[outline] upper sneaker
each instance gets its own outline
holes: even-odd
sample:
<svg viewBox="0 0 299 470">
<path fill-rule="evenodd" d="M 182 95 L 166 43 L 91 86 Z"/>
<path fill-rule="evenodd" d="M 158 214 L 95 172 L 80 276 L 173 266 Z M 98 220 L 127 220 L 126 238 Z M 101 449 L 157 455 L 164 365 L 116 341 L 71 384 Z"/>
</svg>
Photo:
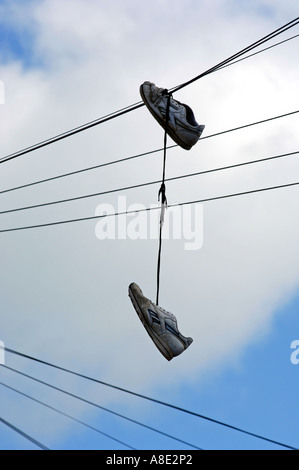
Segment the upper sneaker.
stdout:
<svg viewBox="0 0 299 470">
<path fill-rule="evenodd" d="M 168 96 L 168 91 L 165 89 L 156 87 L 154 83 L 147 81 L 140 86 L 140 94 L 145 104 L 154 117 L 176 143 L 186 150 L 190 150 L 193 145 L 197 143 L 205 127 L 204 125 L 199 125 L 196 121 L 193 112 L 190 107 L 177 101 L 170 97 L 170 102 L 168 123 L 166 127 L 166 115 Z"/>
<path fill-rule="evenodd" d="M 167 360 L 171 360 L 175 356 L 179 355 L 190 346 L 193 341 L 192 338 L 186 338 L 179 332 L 176 317 L 171 313 L 156 305 L 144 296 L 140 288 L 135 282 L 129 285 L 129 296 L 136 311 L 147 332 L 159 350 Z"/>
</svg>

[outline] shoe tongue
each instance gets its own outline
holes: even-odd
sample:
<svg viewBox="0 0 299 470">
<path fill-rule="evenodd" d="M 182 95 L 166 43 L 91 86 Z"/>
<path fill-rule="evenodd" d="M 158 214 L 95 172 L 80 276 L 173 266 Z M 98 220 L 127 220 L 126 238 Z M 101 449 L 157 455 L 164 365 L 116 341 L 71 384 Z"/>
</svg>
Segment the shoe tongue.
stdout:
<svg viewBox="0 0 299 470">
<path fill-rule="evenodd" d="M 186 118 L 189 124 L 193 126 L 198 126 L 198 123 L 196 122 L 194 114 L 192 110 L 188 105 L 184 104 L 184 105 L 186 109 Z"/>
</svg>

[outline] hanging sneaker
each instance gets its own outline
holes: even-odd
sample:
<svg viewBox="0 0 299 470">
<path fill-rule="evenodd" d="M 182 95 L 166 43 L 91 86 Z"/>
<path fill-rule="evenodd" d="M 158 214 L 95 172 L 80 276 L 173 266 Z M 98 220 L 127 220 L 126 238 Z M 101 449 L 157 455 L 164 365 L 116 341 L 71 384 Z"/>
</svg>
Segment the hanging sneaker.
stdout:
<svg viewBox="0 0 299 470">
<path fill-rule="evenodd" d="M 173 357 L 179 355 L 190 346 L 194 339 L 185 337 L 178 331 L 177 321 L 176 317 L 155 304 L 145 297 L 137 284 L 133 283 L 129 287 L 129 296 L 136 311 L 147 332 L 155 344 L 156 346 L 166 359 L 170 361 Z"/>
<path fill-rule="evenodd" d="M 169 116 L 167 128 L 167 132 L 174 141 L 183 148 L 187 150 L 190 150 L 192 146 L 196 144 L 200 137 L 205 127 L 204 125 L 200 125 L 196 122 L 193 111 L 190 107 L 175 100 L 171 96 L 170 101 Z M 153 83 L 146 81 L 140 87 L 140 94 L 145 104 L 153 116 L 166 131 L 166 115 L 168 95 L 168 91 L 165 89 L 156 87 Z"/>
</svg>

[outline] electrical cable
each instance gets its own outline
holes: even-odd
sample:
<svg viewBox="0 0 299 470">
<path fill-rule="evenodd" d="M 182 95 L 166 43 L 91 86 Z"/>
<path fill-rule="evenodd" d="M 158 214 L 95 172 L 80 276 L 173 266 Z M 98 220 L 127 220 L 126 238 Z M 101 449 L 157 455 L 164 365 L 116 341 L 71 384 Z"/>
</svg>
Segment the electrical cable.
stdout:
<svg viewBox="0 0 299 470">
<path fill-rule="evenodd" d="M 163 149 L 157 149 L 155 150 L 146 152 L 112 161 L 77 170 L 70 172 L 64 174 L 58 175 L 22 185 L 4 190 L 1 190 L 0 193 L 1 194 L 21 189 L 29 187 L 58 179 L 71 176 L 85 172 L 104 167 L 120 163 L 137 158 L 145 156 L 151 154 L 156 153 L 161 151 Z M 175 147 L 176 145 L 172 146 Z"/>
<path fill-rule="evenodd" d="M 0 158 L 0 164 L 11 160 L 61 140 L 71 136 L 112 119 L 119 117 L 131 111 L 135 110 L 144 106 L 144 102 L 138 102 L 90 122 L 45 140 L 21 150 Z M 238 62 L 239 61 L 232 62 L 237 58 L 264 43 L 265 42 L 282 33 L 299 23 L 298 18 L 297 18 L 290 22 L 256 42 L 213 67 L 209 69 L 205 72 L 179 86 L 172 88 L 170 91 L 174 92 L 190 84 L 208 74 L 219 70 L 227 66 Z M 297 37 L 297 35 L 292 37 L 271 46 L 274 47 L 281 44 L 286 41 Z M 247 57 L 253 56 L 251 55 Z"/>
<path fill-rule="evenodd" d="M 0 386 L 1 385 L 14 392 L 39 404 L 47 408 L 80 424 L 106 437 L 132 450 L 136 450 L 135 448 L 116 438 L 90 425 L 64 412 L 33 397 L 2 382 L 0 382 Z"/>
<path fill-rule="evenodd" d="M 223 69 L 230 66 L 245 60 L 249 58 L 253 57 L 261 53 L 271 49 L 277 46 L 299 37 L 299 34 L 296 34 L 286 39 L 267 47 L 260 50 L 254 53 L 250 54 L 246 56 L 236 60 L 228 64 L 224 65 L 217 70 Z"/>
<path fill-rule="evenodd" d="M 111 414 L 118 417 L 133 423 L 149 430 L 157 433 L 166 437 L 187 445 L 193 448 L 199 450 L 203 450 L 196 446 L 176 437 L 152 427 L 138 421 L 107 408 L 93 402 L 84 398 L 55 386 L 18 370 L 7 366 L 8 365 L 1 365 L 6 369 L 16 373 L 48 387 L 52 389 L 60 392 L 78 400 L 82 402 L 95 407 Z"/>
<path fill-rule="evenodd" d="M 106 386 L 119 391 L 144 399 L 154 403 L 168 407 L 175 410 L 180 411 L 185 413 L 220 425 L 240 432 L 275 444 L 284 447 L 288 448 L 292 450 L 298 450 L 293 447 L 288 445 L 245 430 L 229 424 L 223 422 L 183 408 L 166 402 L 143 395 L 118 386 L 113 385 L 103 381 L 85 375 L 60 366 L 54 364 L 34 357 L 14 350 L 9 348 L 5 348 L 5 351 L 18 356 L 50 367 L 59 370 L 95 383 Z M 7 366 L 2 365 L 4 367 L 13 370 Z M 20 373 L 24 376 L 26 374 Z"/>
<path fill-rule="evenodd" d="M 25 438 L 30 441 L 38 447 L 43 450 L 51 450 L 49 449 L 38 441 L 33 438 L 29 435 L 18 428 L 7 421 L 0 417 L 0 422 L 16 432 Z"/>
<path fill-rule="evenodd" d="M 260 45 L 285 31 L 299 23 L 299 19 L 297 18 L 282 27 L 234 55 L 200 75 L 190 80 L 175 88 L 173 92 L 181 89 L 206 75 L 215 71 L 222 67 L 226 66 L 232 60 Z M 290 449 L 296 450 L 295 448 L 241 429 L 213 419 L 205 417 L 194 412 L 147 397 L 143 396 L 142 397 L 150 400 L 199 417 L 244 433 Z M 191 204 L 225 198 L 275 189 L 298 185 L 299 183 L 295 182 L 284 185 L 258 189 L 250 191 L 215 197 L 199 201 L 192 201 L 173 205 L 169 207 L 181 206 L 187 204 Z M 0 419 L 1 422 L 7 425 L 27 438 L 43 449 L 48 450 L 47 448 L 43 446 L 32 438 L 1 418 Z M 104 120 L 102 122 L 119 116 L 142 106 L 144 104 L 137 104 L 136 106 L 125 108 L 126 110 L 119 113 L 114 113 Z M 82 130 L 86 130 L 80 127 L 73 130 L 69 133 L 59 135 L 56 141 L 74 134 Z M 54 142 L 52 139 L 51 142 L 47 141 L 40 143 L 38 147 L 34 146 L 25 149 L 25 153 L 37 149 Z M 10 160 L 20 155 L 12 154 L 0 160 L 0 163 Z M 97 120 L 89 127 L 102 123 Z M 62 222 L 56 222 L 53 224 L 70 222 L 72 221 L 64 221 Z M 15 229 L 3 230 L 5 231 L 18 230 L 21 228 L 16 228 Z M 126 391 L 133 394 L 141 397 L 141 395 Z M 81 220 L 87 220 L 86 218 L 84 219 L 76 219 L 76 221 Z M 33 226 L 29 227 L 23 227 L 23 229 L 28 228 L 33 228 Z M 11 370 L 15 370 L 5 366 L 3 366 Z M 31 378 L 25 374 L 21 373 L 21 374 Z M 134 213 L 141 211 L 132 211 Z M 143 209 L 147 211 L 151 209 Z M 113 215 L 121 215 L 120 213 Z M 38 225 L 42 227 L 46 225 Z M 67 372 L 73 373 L 71 370 Z M 118 386 L 117 389 L 121 390 Z M 39 362 L 45 362 L 37 360 Z M 107 384 L 105 385 L 112 386 Z"/>
<path fill-rule="evenodd" d="M 89 198 L 102 196 L 108 194 L 131 190 L 156 184 L 160 183 L 160 180 L 153 181 L 117 188 L 100 192 L 67 198 L 60 200 L 53 201 L 37 204 L 4 210 L 0 211 L 0 215 L 21 211 L 38 208 L 65 203 L 72 202 Z M 283 158 L 295 155 L 299 153 L 299 151 L 295 151 L 287 153 L 264 158 L 229 165 L 222 167 L 205 170 L 188 174 L 171 177 L 164 179 L 164 185 L 166 181 L 167 182 L 179 180 L 221 171 L 238 168 L 238 167 L 247 166 L 272 160 L 277 159 Z"/>
<path fill-rule="evenodd" d="M 85 172 L 116 164 L 125 162 L 130 160 L 135 159 L 163 151 L 163 148 L 159 148 L 154 150 L 126 157 L 112 161 L 77 170 L 63 174 L 36 181 L 0 191 L 0 194 L 11 192 L 17 190 L 27 188 L 36 185 L 71 176 Z M 257 125 L 265 123 L 278 119 L 286 117 L 299 113 L 299 109 L 288 113 L 286 113 L 269 118 L 246 124 L 205 136 L 201 137 L 200 141 L 211 138 L 223 135 L 232 132 L 240 130 Z M 167 150 L 172 149 L 179 146 L 176 144 L 167 146 Z"/>
<path fill-rule="evenodd" d="M 98 125 L 104 123 L 117 117 L 119 117 L 129 112 L 137 109 L 143 106 L 143 103 L 140 102 L 105 116 L 81 126 L 79 126 L 56 136 L 40 142 L 26 148 L 22 150 L 8 155 L 0 159 L 0 164 L 11 160 L 39 149 L 66 138 L 74 135 Z"/>
<path fill-rule="evenodd" d="M 176 92 L 193 83 L 203 77 L 218 70 L 224 66 L 248 52 L 263 44 L 271 39 L 295 26 L 299 23 L 299 16 L 284 25 L 255 42 L 231 56 L 223 61 L 197 76 L 189 80 L 184 83 L 169 90 L 172 92 Z"/>
<path fill-rule="evenodd" d="M 134 214 L 156 210 L 159 208 L 157 207 L 150 207 L 142 209 L 127 211 L 113 213 L 109 213 L 104 215 L 100 215 L 83 217 L 72 219 L 58 221 L 39 224 L 9 228 L 5 229 L 0 229 L 0 233 L 4 233 L 25 230 L 47 227 L 79 222 L 88 221 L 114 216 L 115 217 L 126 215 Z M 293 187 L 299 185 L 299 181 L 290 183 L 273 186 L 251 190 L 235 193 L 196 200 L 189 201 L 168 205 L 169 208 L 180 207 L 187 205 L 196 204 L 213 201 L 235 197 L 257 193 L 285 188 Z"/>
</svg>

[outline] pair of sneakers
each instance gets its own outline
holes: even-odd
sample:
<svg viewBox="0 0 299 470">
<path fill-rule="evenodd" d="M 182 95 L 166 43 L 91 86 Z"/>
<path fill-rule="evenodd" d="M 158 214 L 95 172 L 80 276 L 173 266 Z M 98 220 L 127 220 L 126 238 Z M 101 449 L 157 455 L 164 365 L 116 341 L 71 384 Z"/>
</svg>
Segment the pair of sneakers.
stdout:
<svg viewBox="0 0 299 470">
<path fill-rule="evenodd" d="M 205 125 L 199 125 L 196 121 L 193 112 L 190 107 L 173 99 L 166 89 L 156 87 L 154 83 L 147 81 L 140 86 L 140 94 L 145 104 L 153 116 L 176 143 L 184 149 L 189 150 L 197 143 L 204 129 Z M 140 288 L 135 282 L 129 285 L 129 296 L 138 315 L 147 332 L 158 349 L 169 362 L 174 357 L 179 355 L 188 348 L 193 341 L 192 338 L 183 336 L 179 331 L 176 316 L 160 307 L 144 296 Z"/>
</svg>

